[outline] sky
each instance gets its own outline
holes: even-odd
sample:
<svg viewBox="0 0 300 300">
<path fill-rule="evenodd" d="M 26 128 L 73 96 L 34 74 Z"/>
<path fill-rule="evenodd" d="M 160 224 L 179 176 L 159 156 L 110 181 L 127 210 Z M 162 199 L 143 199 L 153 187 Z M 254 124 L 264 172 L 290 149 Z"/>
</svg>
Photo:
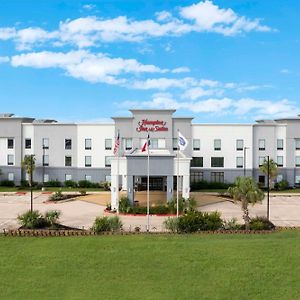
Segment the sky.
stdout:
<svg viewBox="0 0 300 300">
<path fill-rule="evenodd" d="M 68 1 L 56 0 L 46 1 L 0 0 L 0 112 L 8 112 L 21 116 L 56 119 L 67 122 L 108 122 L 111 116 L 129 116 L 128 109 L 176 109 L 176 116 L 192 116 L 197 123 L 251 123 L 259 119 L 272 119 L 295 116 L 300 113 L 300 0 L 211 0 L 195 1 L 128 0 Z"/>
</svg>

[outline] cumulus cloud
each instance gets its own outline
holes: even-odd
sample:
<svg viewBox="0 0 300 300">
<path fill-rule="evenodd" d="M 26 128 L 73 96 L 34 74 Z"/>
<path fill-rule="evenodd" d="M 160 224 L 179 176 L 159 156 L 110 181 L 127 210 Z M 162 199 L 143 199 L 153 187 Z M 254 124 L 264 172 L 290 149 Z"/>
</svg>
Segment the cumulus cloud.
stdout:
<svg viewBox="0 0 300 300">
<path fill-rule="evenodd" d="M 125 16 L 119 16 L 109 19 L 105 19 L 94 16 L 81 17 L 73 20 L 69 19 L 61 21 L 57 29 L 53 31 L 48 31 L 40 27 L 17 29 L 13 27 L 0 28 L 0 40 L 14 40 L 19 50 L 29 49 L 36 45 L 48 42 L 52 42 L 52 46 L 60 46 L 66 44 L 72 44 L 82 48 L 100 45 L 103 42 L 107 43 L 120 41 L 133 42 L 139 42 L 147 39 L 168 36 L 180 36 L 192 32 L 212 32 L 228 36 L 231 36 L 245 32 L 256 31 L 266 32 L 271 31 L 270 27 L 261 24 L 260 20 L 256 19 L 249 19 L 244 16 L 240 16 L 230 8 L 225 9 L 217 6 L 211 1 L 206 0 L 187 6 L 179 8 L 179 16 L 175 17 L 169 11 L 160 11 L 155 14 L 156 19 L 135 20 Z M 93 5 L 83 5 L 86 10 L 94 9 Z"/>
</svg>

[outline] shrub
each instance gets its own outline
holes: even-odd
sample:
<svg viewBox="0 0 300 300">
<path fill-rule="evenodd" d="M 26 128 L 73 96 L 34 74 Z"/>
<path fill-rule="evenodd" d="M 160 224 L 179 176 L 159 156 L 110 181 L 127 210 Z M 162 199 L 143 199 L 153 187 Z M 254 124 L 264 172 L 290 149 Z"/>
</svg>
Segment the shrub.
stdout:
<svg viewBox="0 0 300 300">
<path fill-rule="evenodd" d="M 77 182 L 71 180 L 67 180 L 64 182 L 64 186 L 67 187 L 72 188 L 76 188 L 77 186 Z"/>
<path fill-rule="evenodd" d="M 169 213 L 177 213 L 177 200 L 178 199 L 174 198 L 172 200 L 167 203 L 169 211 Z M 179 197 L 178 202 L 178 209 L 180 213 L 183 212 L 183 211 L 186 206 L 185 199 L 183 197 Z"/>
<path fill-rule="evenodd" d="M 179 232 L 183 232 L 187 233 L 200 231 L 203 230 L 203 231 L 210 230 L 217 230 L 222 228 L 223 222 L 223 221 L 220 216 L 220 213 L 216 212 L 209 213 L 205 212 L 189 211 L 184 216 L 180 216 L 178 220 L 178 228 Z"/>
<path fill-rule="evenodd" d="M 103 182 L 102 181 L 99 185 L 99 187 L 104 189 L 106 191 L 110 191 L 111 187 L 111 183 L 107 181 Z"/>
<path fill-rule="evenodd" d="M 103 217 L 97 217 L 94 222 L 92 229 L 94 231 L 97 233 L 104 232 L 115 231 L 121 229 L 122 225 L 122 223 L 119 218 L 118 216 L 111 217 L 107 217 L 105 216 Z"/>
<path fill-rule="evenodd" d="M 50 180 L 52 181 L 45 182 L 44 186 L 45 185 L 47 187 L 61 187 L 62 185 L 62 183 L 60 181 L 56 180 Z"/>
<path fill-rule="evenodd" d="M 129 198 L 125 196 L 122 196 L 119 201 L 119 212 L 120 212 L 124 213 L 129 212 L 130 205 Z"/>
<path fill-rule="evenodd" d="M 92 183 L 90 181 L 86 180 L 81 180 L 78 182 L 78 186 L 81 188 L 90 188 L 92 187 Z"/>
<path fill-rule="evenodd" d="M 250 220 L 250 230 L 271 230 L 275 228 L 274 224 L 267 219 L 268 218 L 262 217 L 255 217 Z"/>
<path fill-rule="evenodd" d="M 32 211 L 28 211 L 18 216 L 17 218 L 21 224 L 21 226 L 27 229 L 34 229 L 46 227 L 48 224 L 47 220 L 36 210 Z"/>
<path fill-rule="evenodd" d="M 244 225 L 242 225 L 238 223 L 237 224 L 237 219 L 235 218 L 233 218 L 227 221 L 224 221 L 223 228 L 226 230 L 240 230 L 244 228 Z"/>
<path fill-rule="evenodd" d="M 29 187 L 29 182 L 26 180 L 21 180 L 20 185 L 22 188 L 27 187 Z"/>
<path fill-rule="evenodd" d="M 53 201 L 57 201 L 65 199 L 65 198 L 61 191 L 59 191 L 55 192 L 53 195 L 51 195 L 49 199 Z"/>
<path fill-rule="evenodd" d="M 179 232 L 178 231 L 178 227 L 179 221 L 178 223 L 178 218 L 172 217 L 170 217 L 166 219 L 163 223 L 166 229 L 172 232 L 173 233 Z"/>
<path fill-rule="evenodd" d="M 8 180 L 3 180 L 0 182 L 0 186 L 10 187 L 14 187 L 15 185 L 16 184 L 12 181 Z"/>
<path fill-rule="evenodd" d="M 289 182 L 285 180 L 282 180 L 282 181 L 275 183 L 275 189 L 280 191 L 285 190 L 289 188 Z"/>
<path fill-rule="evenodd" d="M 55 227 L 55 223 L 56 225 L 61 214 L 61 212 L 56 210 L 50 210 L 52 211 L 47 211 L 45 214 L 45 219 L 47 222 L 51 227 Z"/>
<path fill-rule="evenodd" d="M 83 196 L 84 196 L 88 193 L 84 190 L 80 190 L 79 193 Z"/>
</svg>

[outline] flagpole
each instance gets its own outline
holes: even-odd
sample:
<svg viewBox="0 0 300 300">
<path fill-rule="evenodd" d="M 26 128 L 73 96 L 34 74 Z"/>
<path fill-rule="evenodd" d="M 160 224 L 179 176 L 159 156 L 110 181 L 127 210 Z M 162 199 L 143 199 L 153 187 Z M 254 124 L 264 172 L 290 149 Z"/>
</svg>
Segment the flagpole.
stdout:
<svg viewBox="0 0 300 300">
<path fill-rule="evenodd" d="M 177 131 L 177 190 L 176 199 L 176 203 L 177 219 L 179 216 L 179 128 Z"/>
<path fill-rule="evenodd" d="M 117 210 L 117 216 L 119 213 L 119 159 L 120 147 L 119 145 L 117 152 L 117 198 L 116 200 L 117 204 L 116 202 Z M 119 129 L 117 133 L 117 138 L 119 138 L 119 142 L 120 144 L 120 140 Z"/>
<path fill-rule="evenodd" d="M 150 164 L 149 149 L 149 136 L 148 134 L 147 141 L 147 230 L 149 233 L 150 229 L 150 207 L 149 190 L 149 182 L 150 184 L 149 176 L 150 178 L 149 169 Z"/>
</svg>

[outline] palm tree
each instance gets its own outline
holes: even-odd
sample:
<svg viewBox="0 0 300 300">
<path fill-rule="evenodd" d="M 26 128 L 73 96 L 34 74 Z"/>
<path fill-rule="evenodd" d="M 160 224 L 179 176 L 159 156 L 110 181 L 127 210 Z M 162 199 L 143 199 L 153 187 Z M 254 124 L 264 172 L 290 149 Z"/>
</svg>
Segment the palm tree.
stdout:
<svg viewBox="0 0 300 300">
<path fill-rule="evenodd" d="M 273 159 L 269 159 L 269 168 L 268 165 L 268 159 L 264 159 L 264 161 L 262 165 L 260 167 L 260 171 L 267 176 L 268 176 L 269 186 L 270 187 L 272 188 L 272 180 L 276 178 L 278 174 L 278 169 L 277 164 Z M 269 177 L 268 175 L 269 173 Z"/>
<path fill-rule="evenodd" d="M 231 197 L 236 201 L 240 201 L 241 203 L 241 207 L 243 211 L 243 217 L 245 224 L 246 231 L 250 229 L 250 220 L 248 207 L 249 203 L 253 205 L 263 200 L 265 195 L 264 194 L 262 190 L 260 190 L 257 184 L 253 179 L 252 177 L 237 177 L 235 181 L 235 183 L 233 187 L 229 187 L 228 192 Z"/>
</svg>

